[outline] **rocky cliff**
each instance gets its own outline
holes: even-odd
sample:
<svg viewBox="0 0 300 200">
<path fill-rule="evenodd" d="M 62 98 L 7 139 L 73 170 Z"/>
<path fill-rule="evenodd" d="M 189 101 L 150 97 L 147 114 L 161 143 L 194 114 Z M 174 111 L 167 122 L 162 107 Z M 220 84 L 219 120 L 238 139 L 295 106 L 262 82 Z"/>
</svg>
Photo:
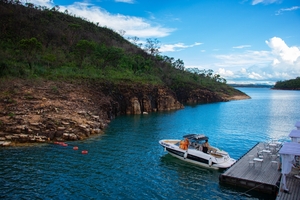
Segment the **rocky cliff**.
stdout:
<svg viewBox="0 0 300 200">
<path fill-rule="evenodd" d="M 202 90 L 198 89 L 176 94 L 169 88 L 162 86 L 128 84 L 115 84 L 91 81 L 69 82 L 48 81 L 42 80 L 31 81 L 13 79 L 15 80 L 2 80 L 0 86 L 0 146 L 16 145 L 31 142 L 43 142 L 73 140 L 81 140 L 95 134 L 101 134 L 108 125 L 111 119 L 119 115 L 126 114 L 147 114 L 153 112 L 174 110 L 184 108 L 183 104 L 178 101 L 178 99 L 185 103 L 202 103 L 222 101 L 227 101 L 234 98 L 225 95 L 221 96 L 208 90 Z M 246 95 L 241 94 L 237 99 L 250 98 Z"/>
<path fill-rule="evenodd" d="M 13 81 L 2 81 L 0 87 L 0 145 L 4 146 L 8 145 L 12 145 L 24 142 L 46 142 L 54 140 L 58 141 L 69 140 L 80 140 L 90 136 L 90 135 L 102 133 L 105 128 L 113 117 L 122 114 L 145 114 L 152 112 L 179 109 L 184 107 L 177 99 L 175 94 L 170 89 L 160 86 L 138 85 L 126 85 L 122 84 L 118 85 L 103 83 L 80 82 L 82 83 L 43 81 L 34 81 L 15 80 Z"/>
</svg>

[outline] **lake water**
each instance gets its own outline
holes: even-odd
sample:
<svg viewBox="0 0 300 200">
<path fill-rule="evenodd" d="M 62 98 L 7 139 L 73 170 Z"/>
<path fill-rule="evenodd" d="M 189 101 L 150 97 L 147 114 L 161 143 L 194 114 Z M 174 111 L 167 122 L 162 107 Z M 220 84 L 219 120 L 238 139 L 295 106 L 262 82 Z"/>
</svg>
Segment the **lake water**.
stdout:
<svg viewBox="0 0 300 200">
<path fill-rule="evenodd" d="M 84 141 L 68 142 L 69 146 L 65 147 L 53 144 L 37 145 L 31 147 L 5 148 L 0 148 L 0 199 L 144 199 L 269 199 L 263 195 L 220 185 L 218 179 L 221 172 L 203 168 L 192 164 L 186 163 L 167 154 L 157 142 L 162 139 L 180 139 L 183 135 L 191 133 L 205 133 L 209 138 L 210 144 L 216 146 L 230 153 L 231 157 L 238 159 L 258 142 L 274 139 L 286 141 L 291 130 L 295 129 L 294 124 L 300 120 L 300 91 L 290 91 L 272 90 L 265 88 L 237 88 L 249 95 L 252 99 L 227 102 L 187 106 L 181 110 L 137 116 L 120 116 L 113 120 L 104 134 Z M 88 150 L 88 154 L 81 154 L 81 150 Z M 73 150 L 72 146 L 78 146 L 79 150 Z"/>
</svg>

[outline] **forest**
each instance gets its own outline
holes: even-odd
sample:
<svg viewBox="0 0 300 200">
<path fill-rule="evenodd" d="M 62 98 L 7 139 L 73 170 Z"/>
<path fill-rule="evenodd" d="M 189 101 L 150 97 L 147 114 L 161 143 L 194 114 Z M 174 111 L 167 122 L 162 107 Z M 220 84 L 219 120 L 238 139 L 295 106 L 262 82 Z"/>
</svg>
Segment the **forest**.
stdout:
<svg viewBox="0 0 300 200">
<path fill-rule="evenodd" d="M 282 81 L 277 81 L 273 88 L 274 89 L 279 89 L 294 90 L 300 90 L 300 77 L 296 77 L 298 78 Z"/>
</svg>

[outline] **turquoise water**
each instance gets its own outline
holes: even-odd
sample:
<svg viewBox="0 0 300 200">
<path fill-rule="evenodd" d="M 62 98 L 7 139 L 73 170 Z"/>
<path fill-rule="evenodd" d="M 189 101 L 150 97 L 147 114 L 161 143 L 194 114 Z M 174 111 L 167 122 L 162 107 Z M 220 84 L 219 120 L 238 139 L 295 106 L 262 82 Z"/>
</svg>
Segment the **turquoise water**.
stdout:
<svg viewBox="0 0 300 200">
<path fill-rule="evenodd" d="M 236 189 L 226 186 L 220 185 L 218 178 L 221 172 L 203 168 L 181 161 L 167 154 L 157 142 L 162 139 L 176 139 L 190 133 L 205 133 L 210 139 L 210 144 L 217 146 L 229 152 L 232 158 L 238 159 L 258 142 L 274 139 L 283 140 L 289 140 L 288 135 L 291 130 L 295 129 L 294 124 L 300 120 L 300 91 L 282 91 L 263 88 L 238 88 L 253 98 L 246 100 L 188 106 L 181 110 L 138 116 L 119 116 L 111 122 L 105 134 L 84 141 L 68 142 L 68 147 L 51 144 L 30 147 L 8 148 L 0 148 L 1 163 L 0 168 L 0 199 L 7 199 L 159 199 L 268 199 L 268 197 L 258 194 Z M 82 155 L 80 150 L 88 150 L 88 154 Z M 78 152 L 71 148 L 75 145 L 79 147 Z"/>
</svg>

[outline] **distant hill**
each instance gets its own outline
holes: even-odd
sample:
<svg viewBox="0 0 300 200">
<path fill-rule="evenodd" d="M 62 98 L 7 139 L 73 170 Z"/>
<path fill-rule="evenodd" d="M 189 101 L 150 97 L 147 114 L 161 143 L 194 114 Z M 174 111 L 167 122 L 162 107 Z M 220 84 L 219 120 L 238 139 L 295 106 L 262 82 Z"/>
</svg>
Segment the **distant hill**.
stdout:
<svg viewBox="0 0 300 200">
<path fill-rule="evenodd" d="M 274 89 L 291 90 L 300 90 L 300 77 L 296 77 L 298 78 L 282 81 L 280 81 L 276 82 L 276 83 L 273 88 Z"/>
</svg>

